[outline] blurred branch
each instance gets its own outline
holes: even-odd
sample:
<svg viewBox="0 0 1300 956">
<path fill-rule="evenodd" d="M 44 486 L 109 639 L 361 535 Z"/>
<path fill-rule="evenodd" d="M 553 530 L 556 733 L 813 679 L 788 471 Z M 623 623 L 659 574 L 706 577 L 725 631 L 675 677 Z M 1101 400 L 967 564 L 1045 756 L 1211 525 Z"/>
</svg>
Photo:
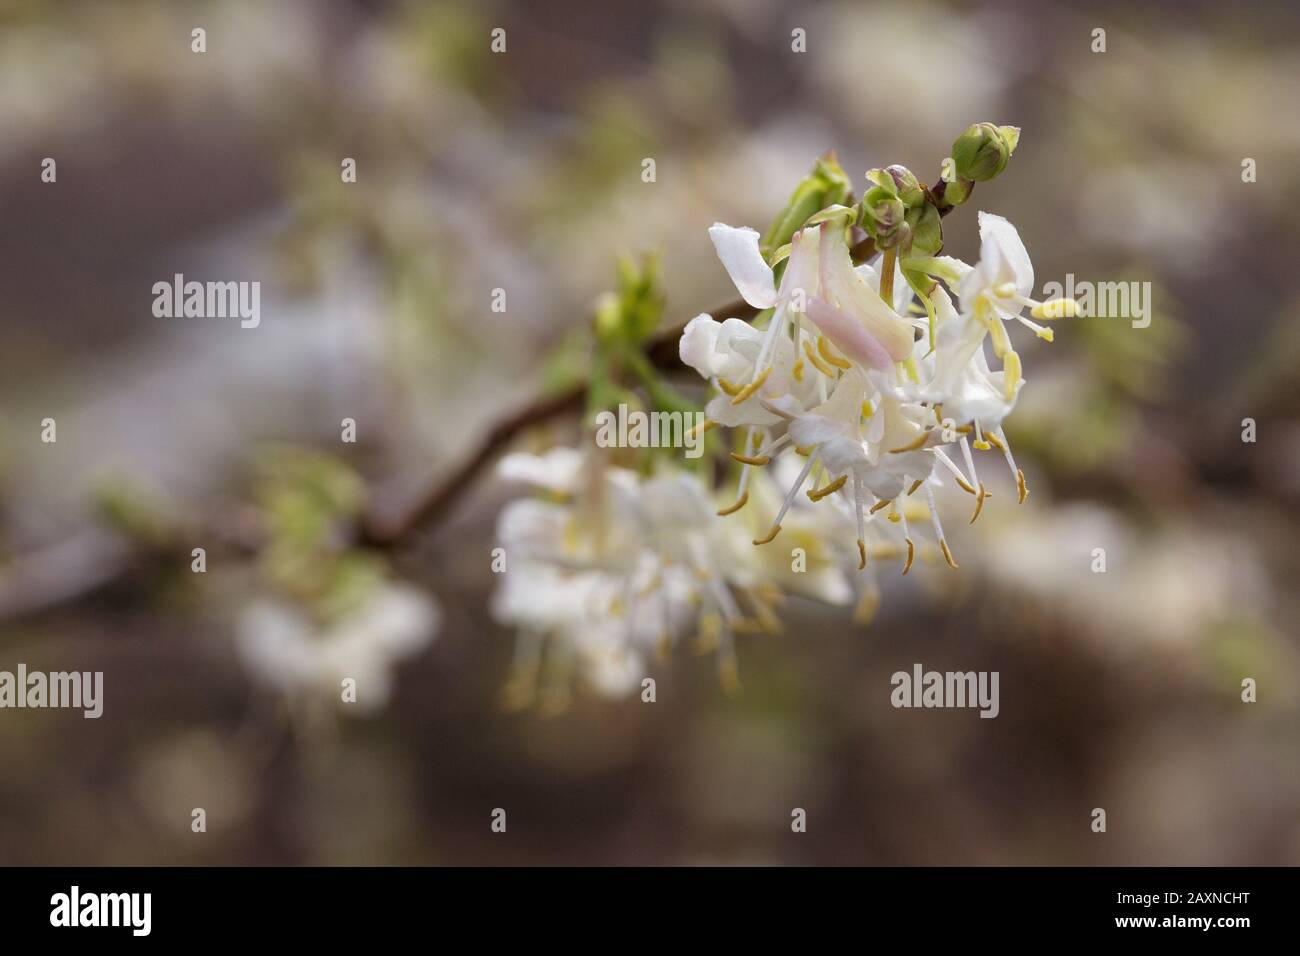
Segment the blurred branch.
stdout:
<svg viewBox="0 0 1300 956">
<path fill-rule="evenodd" d="M 0 619 L 16 618 L 82 595 L 116 578 L 131 562 L 131 548 L 127 539 L 100 528 L 93 528 L 25 555 L 0 571 Z"/>
</svg>

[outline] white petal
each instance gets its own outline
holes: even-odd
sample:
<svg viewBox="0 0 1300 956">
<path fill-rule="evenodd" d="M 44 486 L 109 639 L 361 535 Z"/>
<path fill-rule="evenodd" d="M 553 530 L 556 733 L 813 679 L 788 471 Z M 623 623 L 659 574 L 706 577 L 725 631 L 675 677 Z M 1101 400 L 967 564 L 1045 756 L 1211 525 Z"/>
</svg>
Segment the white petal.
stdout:
<svg viewBox="0 0 1300 956">
<path fill-rule="evenodd" d="M 577 479 L 582 467 L 583 454 L 576 448 L 557 447 L 541 456 L 524 453 L 512 453 L 504 457 L 497 467 L 498 475 L 507 480 L 524 482 L 547 490 L 565 493 L 575 490 Z"/>
<path fill-rule="evenodd" d="M 1012 281 L 1020 295 L 1030 295 L 1034 284 L 1034 274 L 1031 261 L 1016 228 L 1003 217 L 981 211 L 978 216 L 981 241 L 981 260 L 989 260 L 992 266 L 990 276 L 998 283 Z"/>
<path fill-rule="evenodd" d="M 719 257 L 737 289 L 746 302 L 758 309 L 770 308 L 777 301 L 774 274 L 759 250 L 759 234 L 754 230 L 746 227 L 738 228 L 716 222 L 708 231 Z"/>
<path fill-rule="evenodd" d="M 679 345 L 679 355 L 682 362 L 706 378 L 711 378 L 717 374 L 715 366 L 715 352 L 719 331 L 722 326 L 706 313 L 702 313 L 690 321 L 684 329 Z"/>
<path fill-rule="evenodd" d="M 817 415 L 809 414 L 797 419 L 789 425 L 789 433 L 792 441 L 798 446 L 805 448 L 831 441 L 844 435 L 848 429 L 843 422 Z"/>
</svg>

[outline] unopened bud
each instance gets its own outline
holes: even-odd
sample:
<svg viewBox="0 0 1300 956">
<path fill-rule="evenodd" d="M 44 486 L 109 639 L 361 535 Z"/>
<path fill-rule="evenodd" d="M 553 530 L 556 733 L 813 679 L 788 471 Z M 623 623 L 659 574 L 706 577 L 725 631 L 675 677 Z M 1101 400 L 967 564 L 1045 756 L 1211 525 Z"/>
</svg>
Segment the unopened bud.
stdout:
<svg viewBox="0 0 1300 956">
<path fill-rule="evenodd" d="M 1018 142 L 1019 128 L 1006 126 L 1000 127 L 988 122 L 971 125 L 954 143 L 952 153 L 957 178 L 979 182 L 991 180 L 1002 172 Z"/>
<path fill-rule="evenodd" d="M 877 186 L 868 191 L 862 202 L 862 226 L 875 241 L 878 249 L 888 248 L 900 244 L 900 230 L 910 231 L 905 221 L 906 209 L 902 201 L 892 193 L 892 180 L 889 186 Z"/>
<path fill-rule="evenodd" d="M 890 175 L 895 186 L 896 193 L 905 206 L 911 208 L 919 205 L 924 201 L 925 193 L 918 179 L 907 167 L 897 164 L 886 167 L 885 171 Z"/>
</svg>

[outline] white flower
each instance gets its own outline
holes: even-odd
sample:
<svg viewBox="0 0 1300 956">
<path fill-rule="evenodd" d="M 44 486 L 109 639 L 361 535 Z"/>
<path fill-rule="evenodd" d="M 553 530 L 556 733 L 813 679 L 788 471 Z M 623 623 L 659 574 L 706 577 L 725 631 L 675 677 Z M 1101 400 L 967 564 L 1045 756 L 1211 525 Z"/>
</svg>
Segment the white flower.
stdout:
<svg viewBox="0 0 1300 956">
<path fill-rule="evenodd" d="M 1035 319 L 1066 318 L 1077 313 L 1077 304 L 1071 299 L 1059 299 L 1042 302 L 1029 297 L 1035 283 L 1033 266 L 1017 230 L 1005 218 L 980 211 L 979 216 L 981 243 L 980 261 L 972 268 L 957 260 L 945 259 L 956 274 L 955 290 L 959 296 L 963 313 L 972 316 L 978 327 L 990 334 L 996 356 L 1003 361 L 1003 394 L 1008 402 L 1014 399 L 1022 383 L 1021 359 L 1012 347 L 1003 320 L 1015 320 L 1030 328 L 1040 337 L 1050 342 L 1053 337 L 1052 330 L 1028 319 L 1022 313 L 1027 306 Z"/>
<path fill-rule="evenodd" d="M 788 338 L 778 339 L 772 349 L 766 374 L 759 376 L 759 366 L 768 336 L 740 319 L 730 318 L 720 324 L 705 313 L 688 322 L 679 346 L 681 361 L 718 386 L 722 393 L 711 400 L 705 412 L 709 420 L 728 427 L 773 425 L 780 419 L 765 408 L 763 402 L 793 393 L 803 398 L 812 395 L 814 386 L 810 375 L 807 379 L 795 374 L 796 357 L 793 345 Z M 758 386 L 747 388 L 738 383 L 757 381 Z"/>
<path fill-rule="evenodd" d="M 509 692 L 513 704 L 528 704 L 540 684 L 545 701 L 564 701 L 572 672 L 578 673 L 600 693 L 614 695 L 632 692 L 645 675 L 646 652 L 664 652 L 695 629 L 706 649 L 717 649 L 725 680 L 735 681 L 733 633 L 761 625 L 770 628 L 774 618 L 763 595 L 756 597 L 754 617 L 743 612 L 732 590 L 749 593 L 749 582 L 735 570 L 742 565 L 741 539 L 736 528 L 713 519 L 714 504 L 698 477 L 670 469 L 646 480 L 629 471 L 607 467 L 598 455 L 580 456 L 582 467 L 558 490 L 574 492 L 563 502 L 525 499 L 510 503 L 501 515 L 497 532 L 508 562 L 491 607 L 495 618 L 520 629 L 520 649 Z M 503 464 L 504 473 L 552 477 L 553 467 L 512 454 Z M 572 455 L 568 451 L 546 455 L 548 461 L 572 462 Z M 543 676 L 543 656 L 552 662 Z"/>
<path fill-rule="evenodd" d="M 294 603 L 278 598 L 257 599 L 242 610 L 237 623 L 236 652 L 250 672 L 284 692 L 328 694 L 344 708 L 370 713 L 386 705 L 391 692 L 392 672 L 396 662 L 417 653 L 432 641 L 440 625 L 441 611 L 430 596 L 414 587 L 386 582 L 360 607 L 332 623 L 320 624 Z M 344 703 L 340 684 L 346 677 L 356 681 L 356 703 Z"/>
</svg>

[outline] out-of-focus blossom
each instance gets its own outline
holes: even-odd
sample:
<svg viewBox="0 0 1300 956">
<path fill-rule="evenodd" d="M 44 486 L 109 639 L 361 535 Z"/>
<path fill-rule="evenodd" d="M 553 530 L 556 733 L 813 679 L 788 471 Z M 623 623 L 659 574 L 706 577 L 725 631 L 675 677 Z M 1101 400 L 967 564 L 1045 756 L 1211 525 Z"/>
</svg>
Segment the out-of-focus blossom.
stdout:
<svg viewBox="0 0 1300 956">
<path fill-rule="evenodd" d="M 299 605 L 283 598 L 261 598 L 244 607 L 237 622 L 236 651 L 249 672 L 264 682 L 290 695 L 318 694 L 332 697 L 346 711 L 374 712 L 390 700 L 394 665 L 424 649 L 436 636 L 442 615 L 437 604 L 425 591 L 397 583 L 383 583 L 364 602 L 330 622 L 317 622 Z M 349 700 L 342 685 L 345 679 L 355 680 L 355 701 Z"/>
</svg>

